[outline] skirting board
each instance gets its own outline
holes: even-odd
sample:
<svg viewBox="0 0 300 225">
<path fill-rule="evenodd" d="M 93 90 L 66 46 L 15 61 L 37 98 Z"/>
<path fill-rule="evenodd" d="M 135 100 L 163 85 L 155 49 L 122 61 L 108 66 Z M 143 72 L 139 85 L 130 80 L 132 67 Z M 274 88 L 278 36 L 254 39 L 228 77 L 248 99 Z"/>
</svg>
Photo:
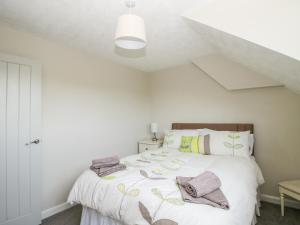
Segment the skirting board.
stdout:
<svg viewBox="0 0 300 225">
<path fill-rule="evenodd" d="M 52 216 L 68 209 L 76 205 L 76 204 L 71 205 L 71 204 L 64 202 L 66 203 L 63 203 L 54 207 L 47 209 L 42 212 L 42 220 Z M 279 197 L 265 194 L 261 194 L 261 201 L 262 201 L 274 204 L 280 205 L 280 199 Z M 300 203 L 296 201 L 288 199 L 285 199 L 285 206 L 293 208 L 300 209 Z"/>
<path fill-rule="evenodd" d="M 274 196 L 265 194 L 261 194 L 261 201 L 275 204 L 280 205 L 280 198 L 278 196 Z M 297 201 L 285 198 L 285 206 L 288 207 L 299 209 L 300 209 L 300 202 L 297 202 Z"/>
<path fill-rule="evenodd" d="M 54 215 L 66 210 L 70 208 L 75 206 L 77 204 L 72 204 L 72 205 L 66 202 L 61 204 L 45 210 L 43 211 L 42 212 L 42 216 L 41 214 L 42 220 L 43 220 Z"/>
</svg>

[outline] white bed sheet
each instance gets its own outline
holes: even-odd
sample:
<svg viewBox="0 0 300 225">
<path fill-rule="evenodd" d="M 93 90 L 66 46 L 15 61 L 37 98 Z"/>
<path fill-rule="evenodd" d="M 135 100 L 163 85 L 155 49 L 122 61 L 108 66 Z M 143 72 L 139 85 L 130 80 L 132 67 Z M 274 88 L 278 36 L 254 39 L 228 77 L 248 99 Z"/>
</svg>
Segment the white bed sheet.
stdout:
<svg viewBox="0 0 300 225">
<path fill-rule="evenodd" d="M 98 212 L 96 210 L 85 207 L 83 207 L 82 212 L 81 221 L 80 225 L 125 225 L 121 222 L 106 216 L 103 216 Z"/>
<path fill-rule="evenodd" d="M 91 209 L 87 207 L 83 207 L 82 212 L 81 221 L 80 225 L 125 225 L 121 222 L 106 216 L 101 215 L 100 213 L 93 209 Z M 251 225 L 255 225 L 257 222 L 257 218 L 255 213 L 254 213 Z"/>
<path fill-rule="evenodd" d="M 98 212 L 103 218 L 112 219 L 112 223 L 114 225 L 113 221 L 121 221 L 125 224 L 130 225 L 134 224 L 145 225 L 149 224 L 142 215 L 142 211 L 140 207 L 141 201 L 155 221 L 166 219 L 180 225 L 250 225 L 253 221 L 253 217 L 255 214 L 256 194 L 256 190 L 259 185 L 263 183 L 263 178 L 260 170 L 256 163 L 253 159 L 247 159 L 239 157 L 223 156 L 208 156 L 196 155 L 189 153 L 182 153 L 174 150 L 166 149 L 160 149 L 158 150 L 148 151 L 138 155 L 133 155 L 122 159 L 123 163 L 127 164 L 128 169 L 104 178 L 100 178 L 91 171 L 84 172 L 76 181 L 70 193 L 68 201 L 79 203 Z M 230 205 L 230 210 L 224 210 L 205 205 L 202 205 L 180 202 L 181 196 L 175 181 L 176 176 L 195 176 L 207 169 L 215 173 L 221 180 L 222 184 L 221 188 L 228 200 Z M 160 180 L 151 180 L 151 178 L 163 177 L 168 179 Z M 81 225 L 93 225 L 95 224 L 84 223 Z M 150 178 L 145 177 L 145 171 Z M 109 224 L 107 220 L 105 224 Z"/>
</svg>

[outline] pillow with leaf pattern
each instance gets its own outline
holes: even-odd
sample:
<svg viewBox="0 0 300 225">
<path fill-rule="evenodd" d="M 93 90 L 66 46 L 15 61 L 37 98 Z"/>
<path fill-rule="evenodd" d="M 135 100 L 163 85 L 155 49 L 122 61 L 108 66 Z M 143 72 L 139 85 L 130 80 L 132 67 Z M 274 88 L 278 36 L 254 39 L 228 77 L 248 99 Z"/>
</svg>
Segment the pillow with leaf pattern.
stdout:
<svg viewBox="0 0 300 225">
<path fill-rule="evenodd" d="M 197 130 L 169 130 L 165 132 L 165 135 L 163 145 L 164 148 L 179 149 L 181 144 L 181 140 L 182 136 L 197 136 L 199 135 L 199 131 Z"/>
<path fill-rule="evenodd" d="M 225 155 L 240 156 L 244 157 L 249 158 L 251 154 L 249 152 L 250 145 L 249 141 L 250 131 L 237 132 L 227 131 L 216 131 L 207 129 L 203 129 L 203 130 L 199 132 L 203 135 L 204 134 L 209 134 L 210 136 L 210 153 L 213 155 Z"/>
</svg>

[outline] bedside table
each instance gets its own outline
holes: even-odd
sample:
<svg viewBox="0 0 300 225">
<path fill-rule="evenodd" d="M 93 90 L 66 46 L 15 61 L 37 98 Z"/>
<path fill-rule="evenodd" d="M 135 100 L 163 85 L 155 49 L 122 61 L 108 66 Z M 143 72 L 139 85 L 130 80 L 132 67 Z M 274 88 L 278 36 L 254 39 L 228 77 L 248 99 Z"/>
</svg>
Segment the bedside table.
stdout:
<svg viewBox="0 0 300 225">
<path fill-rule="evenodd" d="M 148 150 L 151 150 L 156 149 L 162 146 L 163 140 L 160 139 L 156 141 L 148 140 L 142 140 L 138 142 L 138 152 L 140 153 L 144 152 Z"/>
<path fill-rule="evenodd" d="M 300 201 L 300 180 L 292 180 L 288 181 L 284 181 L 279 183 L 279 190 L 281 202 L 281 215 L 284 216 L 284 203 L 285 195 L 286 195 L 295 199 L 299 201 Z"/>
</svg>

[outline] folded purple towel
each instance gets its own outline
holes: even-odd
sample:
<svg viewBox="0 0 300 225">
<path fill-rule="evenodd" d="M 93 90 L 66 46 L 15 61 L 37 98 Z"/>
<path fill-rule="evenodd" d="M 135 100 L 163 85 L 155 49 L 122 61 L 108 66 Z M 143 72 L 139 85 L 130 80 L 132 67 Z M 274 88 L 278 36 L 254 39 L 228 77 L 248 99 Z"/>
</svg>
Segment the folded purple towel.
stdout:
<svg viewBox="0 0 300 225">
<path fill-rule="evenodd" d="M 99 158 L 101 159 L 92 160 L 92 166 L 95 168 L 109 167 L 112 166 L 119 164 L 120 161 L 118 156 L 111 156 L 113 157 Z"/>
<path fill-rule="evenodd" d="M 192 197 L 197 198 L 198 198 L 204 195 L 208 194 L 221 187 L 221 182 L 219 178 L 213 173 L 209 171 L 205 171 L 205 172 L 195 177 L 188 181 L 184 184 L 183 185 L 185 189 Z"/>
<path fill-rule="evenodd" d="M 218 188 L 213 191 L 212 192 L 197 198 L 194 197 L 189 194 L 184 187 L 186 183 L 193 179 L 193 177 L 176 177 L 176 180 L 178 184 L 183 200 L 187 202 L 199 204 L 204 204 L 219 208 L 225 209 L 229 209 L 229 204 L 227 200 L 222 191 Z"/>
<path fill-rule="evenodd" d="M 97 175 L 101 177 L 109 175 L 116 172 L 121 171 L 126 169 L 126 165 L 122 164 L 119 164 L 109 167 L 96 168 L 92 165 L 91 167 L 90 165 L 90 169 L 96 173 Z"/>
</svg>

